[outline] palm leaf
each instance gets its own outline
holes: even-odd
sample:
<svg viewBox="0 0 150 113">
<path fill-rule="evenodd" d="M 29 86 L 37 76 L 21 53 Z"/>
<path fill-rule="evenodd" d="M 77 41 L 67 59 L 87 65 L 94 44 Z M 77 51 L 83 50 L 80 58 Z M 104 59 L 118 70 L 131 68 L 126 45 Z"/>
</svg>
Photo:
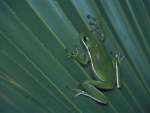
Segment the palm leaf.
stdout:
<svg viewBox="0 0 150 113">
<path fill-rule="evenodd" d="M 68 1 L 62 0 L 14 0 L 1 0 L 0 3 L 0 76 L 0 112 L 5 113 L 27 112 L 46 113 L 70 113 L 75 112 L 92 113 L 146 113 L 150 112 L 149 104 L 150 106 L 150 75 L 149 77 L 150 69 L 150 14 L 149 12 L 150 0 L 140 0 L 135 2 L 134 0 L 110 0 L 72 0 Z M 126 57 L 126 58 L 122 63 L 121 71 L 122 77 L 122 88 L 120 89 L 114 88 L 114 90 L 108 91 L 103 91 L 104 95 L 108 98 L 109 102 L 108 105 L 104 105 L 97 103 L 91 99 L 83 96 L 80 96 L 74 100 L 70 98 L 75 94 L 65 88 L 68 85 L 74 87 L 77 79 L 80 83 L 84 80 L 89 79 L 93 79 L 89 63 L 86 67 L 81 65 L 71 58 L 68 62 L 65 58 L 69 55 L 65 52 L 65 48 L 69 48 L 70 50 L 74 50 L 74 45 L 78 45 L 80 52 L 83 52 L 85 49 L 78 37 L 81 30 L 90 30 L 92 27 L 87 24 L 91 21 L 85 17 L 89 14 L 93 17 L 98 17 L 101 13 L 104 18 L 103 22 L 106 33 L 106 39 L 104 44 L 109 55 L 110 51 L 117 53 L 120 47 L 122 49 Z"/>
</svg>

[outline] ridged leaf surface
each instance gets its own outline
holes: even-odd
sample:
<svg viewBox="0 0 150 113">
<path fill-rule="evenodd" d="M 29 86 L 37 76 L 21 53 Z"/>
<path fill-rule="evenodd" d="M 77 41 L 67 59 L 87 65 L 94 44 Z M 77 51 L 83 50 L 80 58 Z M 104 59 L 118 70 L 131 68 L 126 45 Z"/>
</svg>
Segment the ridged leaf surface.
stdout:
<svg viewBox="0 0 150 113">
<path fill-rule="evenodd" d="M 149 113 L 150 111 L 149 105 L 150 105 L 150 39 L 150 7 L 150 0 L 141 0 L 137 1 L 133 0 L 0 0 L 0 113 L 18 113 L 16 112 L 24 113 L 64 113 Z M 115 86 L 114 90 L 102 91 L 109 101 L 107 105 L 103 105 L 96 102 L 91 99 L 84 96 L 80 96 L 72 100 L 73 92 L 66 89 L 66 86 L 76 87 L 76 80 L 82 83 L 83 80 L 94 79 L 90 68 L 90 64 L 84 66 L 72 59 L 67 62 L 68 53 L 64 51 L 67 47 L 70 50 L 75 51 L 74 45 L 78 45 L 79 53 L 85 52 L 85 48 L 79 38 L 80 31 L 85 30 L 90 30 L 94 27 L 89 25 L 90 19 L 87 19 L 87 15 L 98 18 L 101 13 L 103 17 L 103 23 L 106 34 L 106 38 L 104 42 L 104 45 L 111 59 L 112 56 L 109 51 L 113 51 L 116 55 L 121 47 L 121 49 L 126 57 L 123 61 L 121 66 L 122 88 L 118 90 Z"/>
</svg>

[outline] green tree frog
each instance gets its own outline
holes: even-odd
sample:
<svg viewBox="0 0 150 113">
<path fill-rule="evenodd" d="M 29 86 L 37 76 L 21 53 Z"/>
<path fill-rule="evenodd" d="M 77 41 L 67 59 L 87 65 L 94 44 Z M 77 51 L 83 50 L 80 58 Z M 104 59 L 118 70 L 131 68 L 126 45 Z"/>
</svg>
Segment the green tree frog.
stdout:
<svg viewBox="0 0 150 113">
<path fill-rule="evenodd" d="M 91 67 L 95 80 L 85 80 L 81 85 L 82 88 L 72 88 L 68 86 L 66 87 L 71 90 L 72 90 L 76 93 L 74 97 L 73 98 L 77 97 L 79 95 L 83 95 L 91 98 L 100 103 L 105 104 L 107 103 L 107 101 L 106 97 L 102 94 L 100 90 L 99 90 L 96 88 L 107 90 L 113 89 L 116 83 L 117 83 L 117 87 L 120 88 L 121 87 L 120 68 L 121 62 L 124 58 L 126 56 L 121 55 L 121 49 L 119 50 L 119 54 L 117 55 L 113 55 L 112 62 L 110 59 L 107 54 L 103 44 L 103 41 L 105 37 L 105 33 L 103 28 L 102 25 L 102 17 L 101 15 L 98 19 L 94 18 L 93 18 L 88 15 L 87 17 L 92 19 L 96 22 L 90 22 L 90 25 L 95 25 L 96 27 L 96 28 L 91 30 L 92 31 L 83 31 L 79 34 L 80 38 L 86 49 L 86 53 L 85 51 L 81 56 L 78 52 L 77 47 L 76 45 L 76 53 L 71 51 L 67 49 L 65 50 L 69 53 L 69 57 L 66 59 L 73 58 L 82 64 L 87 64 L 89 60 Z M 100 32 L 99 34 L 96 30 L 97 27 L 98 28 Z"/>
</svg>

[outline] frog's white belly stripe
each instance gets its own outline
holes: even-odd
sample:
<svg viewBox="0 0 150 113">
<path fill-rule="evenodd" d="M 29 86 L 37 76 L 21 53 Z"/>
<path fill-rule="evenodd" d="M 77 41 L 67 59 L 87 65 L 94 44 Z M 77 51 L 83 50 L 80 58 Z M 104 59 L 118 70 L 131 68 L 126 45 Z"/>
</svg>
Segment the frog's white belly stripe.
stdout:
<svg viewBox="0 0 150 113">
<path fill-rule="evenodd" d="M 95 70 L 94 65 L 93 67 L 93 62 L 91 56 L 91 55 L 88 49 L 87 48 L 89 56 L 91 61 L 90 60 L 92 68 L 94 72 L 99 79 L 103 81 L 102 77 L 101 79 L 100 77 Z"/>
<path fill-rule="evenodd" d="M 82 41 L 86 48 L 88 52 L 88 54 L 90 58 L 91 65 L 94 72 L 99 79 L 103 81 L 102 77 L 101 79 L 100 77 L 95 70 L 95 67 L 94 69 L 92 58 L 88 48 L 83 40 Z"/>
</svg>

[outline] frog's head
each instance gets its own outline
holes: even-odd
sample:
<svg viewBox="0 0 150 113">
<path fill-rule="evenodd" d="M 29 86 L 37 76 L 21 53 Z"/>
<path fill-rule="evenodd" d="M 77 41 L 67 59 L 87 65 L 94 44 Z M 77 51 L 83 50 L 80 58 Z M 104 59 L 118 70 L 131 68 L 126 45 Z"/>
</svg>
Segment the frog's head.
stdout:
<svg viewBox="0 0 150 113">
<path fill-rule="evenodd" d="M 97 38 L 95 38 L 99 35 L 98 34 L 96 30 L 93 30 L 89 31 L 81 31 L 80 34 L 80 38 L 85 46 L 87 47 L 85 48 L 89 48 L 94 42 L 95 44 L 95 42 Z"/>
</svg>

